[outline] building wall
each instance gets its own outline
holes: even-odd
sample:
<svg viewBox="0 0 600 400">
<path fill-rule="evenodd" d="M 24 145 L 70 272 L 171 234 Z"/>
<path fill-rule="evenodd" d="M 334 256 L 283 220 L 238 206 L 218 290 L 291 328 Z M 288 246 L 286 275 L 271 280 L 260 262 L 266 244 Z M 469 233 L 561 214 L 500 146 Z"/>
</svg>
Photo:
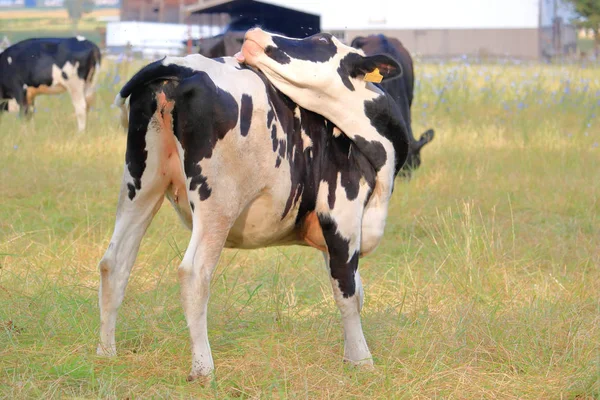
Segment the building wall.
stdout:
<svg viewBox="0 0 600 400">
<path fill-rule="evenodd" d="M 398 38 L 411 53 L 426 57 L 452 57 L 464 55 L 477 55 L 495 57 L 512 57 L 522 59 L 536 59 L 540 58 L 539 35 L 539 29 L 401 29 L 397 30 L 346 30 L 344 40 L 349 43 L 357 36 L 364 36 L 383 33 L 386 35 Z"/>
<path fill-rule="evenodd" d="M 180 6 L 185 6 L 197 3 L 197 0 L 121 0 L 121 21 L 161 22 L 170 23 L 184 23 L 208 25 L 224 25 L 229 21 L 229 17 L 225 15 L 217 15 L 211 16 L 194 14 L 190 15 L 180 15 Z"/>
</svg>

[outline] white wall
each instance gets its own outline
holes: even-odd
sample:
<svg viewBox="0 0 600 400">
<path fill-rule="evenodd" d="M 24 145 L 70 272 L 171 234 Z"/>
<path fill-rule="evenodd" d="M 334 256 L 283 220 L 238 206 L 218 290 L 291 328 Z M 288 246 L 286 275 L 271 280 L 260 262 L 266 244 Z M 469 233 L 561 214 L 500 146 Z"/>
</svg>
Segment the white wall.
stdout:
<svg viewBox="0 0 600 400">
<path fill-rule="evenodd" d="M 184 41 L 188 39 L 188 29 L 191 28 L 191 34 L 192 38 L 196 38 L 214 35 L 220 31 L 219 27 L 178 24 L 173 24 L 125 21 L 126 22 L 108 22 L 106 32 L 106 44 L 109 49 L 123 47 L 130 43 L 134 51 L 139 51 L 153 55 L 178 55 L 184 50 L 185 46 Z"/>
<path fill-rule="evenodd" d="M 377 29 L 478 28 L 536 28 L 539 23 L 539 0 L 319 0 L 258 0 L 321 15 L 322 30 L 363 29 Z"/>
</svg>

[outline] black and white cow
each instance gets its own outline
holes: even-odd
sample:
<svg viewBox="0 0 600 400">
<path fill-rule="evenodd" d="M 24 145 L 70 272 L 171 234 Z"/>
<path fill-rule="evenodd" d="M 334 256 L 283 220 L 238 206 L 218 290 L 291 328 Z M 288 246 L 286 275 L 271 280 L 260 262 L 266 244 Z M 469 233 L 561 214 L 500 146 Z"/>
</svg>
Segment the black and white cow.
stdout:
<svg viewBox="0 0 600 400">
<path fill-rule="evenodd" d="M 107 250 L 99 264 L 101 279 L 99 295 L 101 322 L 98 355 L 116 355 L 115 330 L 117 314 L 141 240 L 166 195 L 186 225 L 192 230 L 190 242 L 178 271 L 183 306 L 191 337 L 192 365 L 188 380 L 210 375 L 214 368 L 207 332 L 207 308 L 211 276 L 224 247 L 249 249 L 280 245 L 310 245 L 322 252 L 329 267 L 334 297 L 341 312 L 345 337 L 344 358 L 351 363 L 372 365 L 372 358 L 363 334 L 360 320 L 363 292 L 358 266 L 358 257 L 372 252 L 381 240 L 393 178 L 408 157 L 408 139 L 406 127 L 392 101 L 374 86 L 368 108 L 376 125 L 383 128 L 388 139 L 381 141 L 379 135 L 347 136 L 321 116 L 300 107 L 280 92 L 259 72 L 231 58 L 209 59 L 198 54 L 185 57 L 168 57 L 145 66 L 123 87 L 115 102 L 123 111 L 123 120 L 128 129 L 126 158 L 114 232 Z M 379 66 L 391 76 L 399 72 L 398 65 L 386 56 L 363 57 L 354 50 L 353 57 L 345 59 L 344 67 L 354 75 L 346 78 L 347 85 L 357 85 L 363 72 Z M 336 48 L 329 35 L 320 35 L 308 41 L 326 40 L 334 53 Z M 280 57 L 295 57 L 293 52 Z"/>
<path fill-rule="evenodd" d="M 410 145 L 409 157 L 401 172 L 404 176 L 410 177 L 411 171 L 417 168 L 421 165 L 421 157 L 420 153 L 422 148 L 434 138 L 434 129 L 429 129 L 420 136 L 419 140 L 416 140 L 412 132 L 411 115 L 411 109 L 414 93 L 414 67 L 412 58 L 407 50 L 398 39 L 379 34 L 365 37 L 360 36 L 353 39 L 350 46 L 362 50 L 366 56 L 380 54 L 386 54 L 394 58 L 400 65 L 402 69 L 402 76 L 398 79 L 391 80 L 382 82 L 380 86 L 384 90 L 394 99 L 400 108 L 403 118 L 406 122 L 409 133 Z"/>
<path fill-rule="evenodd" d="M 22 114 L 28 117 L 32 115 L 35 97 L 40 94 L 57 94 L 66 91 L 70 94 L 76 115 L 79 131 L 84 131 L 86 124 L 86 114 L 93 100 L 101 59 L 100 49 L 94 44 L 81 36 L 70 38 L 39 38 L 24 40 L 9 47 L 0 54 L 0 111 L 7 111 L 15 102 Z"/>
</svg>

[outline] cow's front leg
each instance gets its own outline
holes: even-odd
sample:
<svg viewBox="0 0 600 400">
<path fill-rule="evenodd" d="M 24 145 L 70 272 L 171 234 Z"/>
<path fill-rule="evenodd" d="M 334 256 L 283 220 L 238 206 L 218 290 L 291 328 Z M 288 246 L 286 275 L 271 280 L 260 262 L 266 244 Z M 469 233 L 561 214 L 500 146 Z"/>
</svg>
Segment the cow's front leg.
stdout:
<svg viewBox="0 0 600 400">
<path fill-rule="evenodd" d="M 212 273 L 217 264 L 231 225 L 232 221 L 224 216 L 218 215 L 218 209 L 212 209 L 204 203 L 198 201 L 193 209 L 193 225 L 191 239 L 178 272 L 181 289 L 181 299 L 190 334 L 192 350 L 192 365 L 190 374 L 187 379 L 191 381 L 201 377 L 209 377 L 215 369 L 208 338 L 207 321 L 207 310 Z"/>
<path fill-rule="evenodd" d="M 84 84 L 83 80 L 73 78 L 77 81 L 71 83 L 68 87 L 68 90 L 70 94 L 73 106 L 75 111 L 77 122 L 79 132 L 83 132 L 86 128 L 87 110 L 88 106 L 87 105 L 86 98 L 84 92 Z"/>
<path fill-rule="evenodd" d="M 358 265 L 360 245 L 360 230 L 355 228 L 360 227 L 360 220 L 353 224 L 348 221 L 340 221 L 341 226 L 329 215 L 319 215 L 319 219 L 327 246 L 327 253 L 324 253 L 326 262 L 329 267 L 334 298 L 341 313 L 344 332 L 344 360 L 359 365 L 373 365 L 372 357 L 364 336 L 361 323 L 360 314 L 363 302 L 363 288 L 358 269 Z"/>
</svg>

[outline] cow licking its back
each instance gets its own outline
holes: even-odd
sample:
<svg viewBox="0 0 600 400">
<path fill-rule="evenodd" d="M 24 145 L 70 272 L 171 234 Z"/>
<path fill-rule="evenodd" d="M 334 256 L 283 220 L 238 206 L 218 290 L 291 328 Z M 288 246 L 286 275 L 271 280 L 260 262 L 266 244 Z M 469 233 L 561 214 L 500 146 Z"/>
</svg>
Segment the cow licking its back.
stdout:
<svg viewBox="0 0 600 400">
<path fill-rule="evenodd" d="M 115 333 L 117 313 L 143 236 L 165 197 L 169 199 L 185 225 L 193 230 L 190 241 L 178 271 L 184 311 L 190 332 L 192 352 L 190 380 L 211 374 L 214 368 L 207 331 L 207 309 L 211 277 L 223 248 L 255 248 L 284 245 L 312 246 L 322 252 L 329 269 L 334 298 L 341 312 L 344 331 L 344 359 L 355 364 L 372 365 L 372 358 L 362 331 L 360 312 L 363 302 L 363 290 L 358 268 L 359 258 L 373 251 L 381 240 L 386 215 L 385 188 L 377 188 L 377 169 L 383 161 L 392 173 L 405 162 L 409 140 L 402 130 L 394 132 L 396 150 L 389 156 L 381 153 L 379 144 L 360 138 L 355 142 L 322 116 L 300 107 L 274 87 L 262 73 L 231 58 L 209 59 L 198 54 L 185 57 L 168 57 L 145 66 L 122 88 L 115 102 L 124 113 L 122 120 L 128 129 L 127 150 L 114 230 L 110 243 L 100 263 L 100 340 L 98 354 L 116 355 Z M 402 128 L 401 121 L 395 121 L 391 128 Z M 382 96 L 379 101 L 388 102 L 388 97 Z"/>
<path fill-rule="evenodd" d="M 93 43 L 81 37 L 71 38 L 38 38 L 25 40 L 7 48 L 4 52 L 0 53 L 0 96 L 1 101 L 0 111 L 6 111 L 11 100 L 16 102 L 22 115 L 32 116 L 35 97 L 40 94 L 58 94 L 66 91 L 70 94 L 75 111 L 79 131 L 83 131 L 86 126 L 86 116 L 94 97 L 96 83 L 101 61 L 100 49 Z"/>
</svg>

